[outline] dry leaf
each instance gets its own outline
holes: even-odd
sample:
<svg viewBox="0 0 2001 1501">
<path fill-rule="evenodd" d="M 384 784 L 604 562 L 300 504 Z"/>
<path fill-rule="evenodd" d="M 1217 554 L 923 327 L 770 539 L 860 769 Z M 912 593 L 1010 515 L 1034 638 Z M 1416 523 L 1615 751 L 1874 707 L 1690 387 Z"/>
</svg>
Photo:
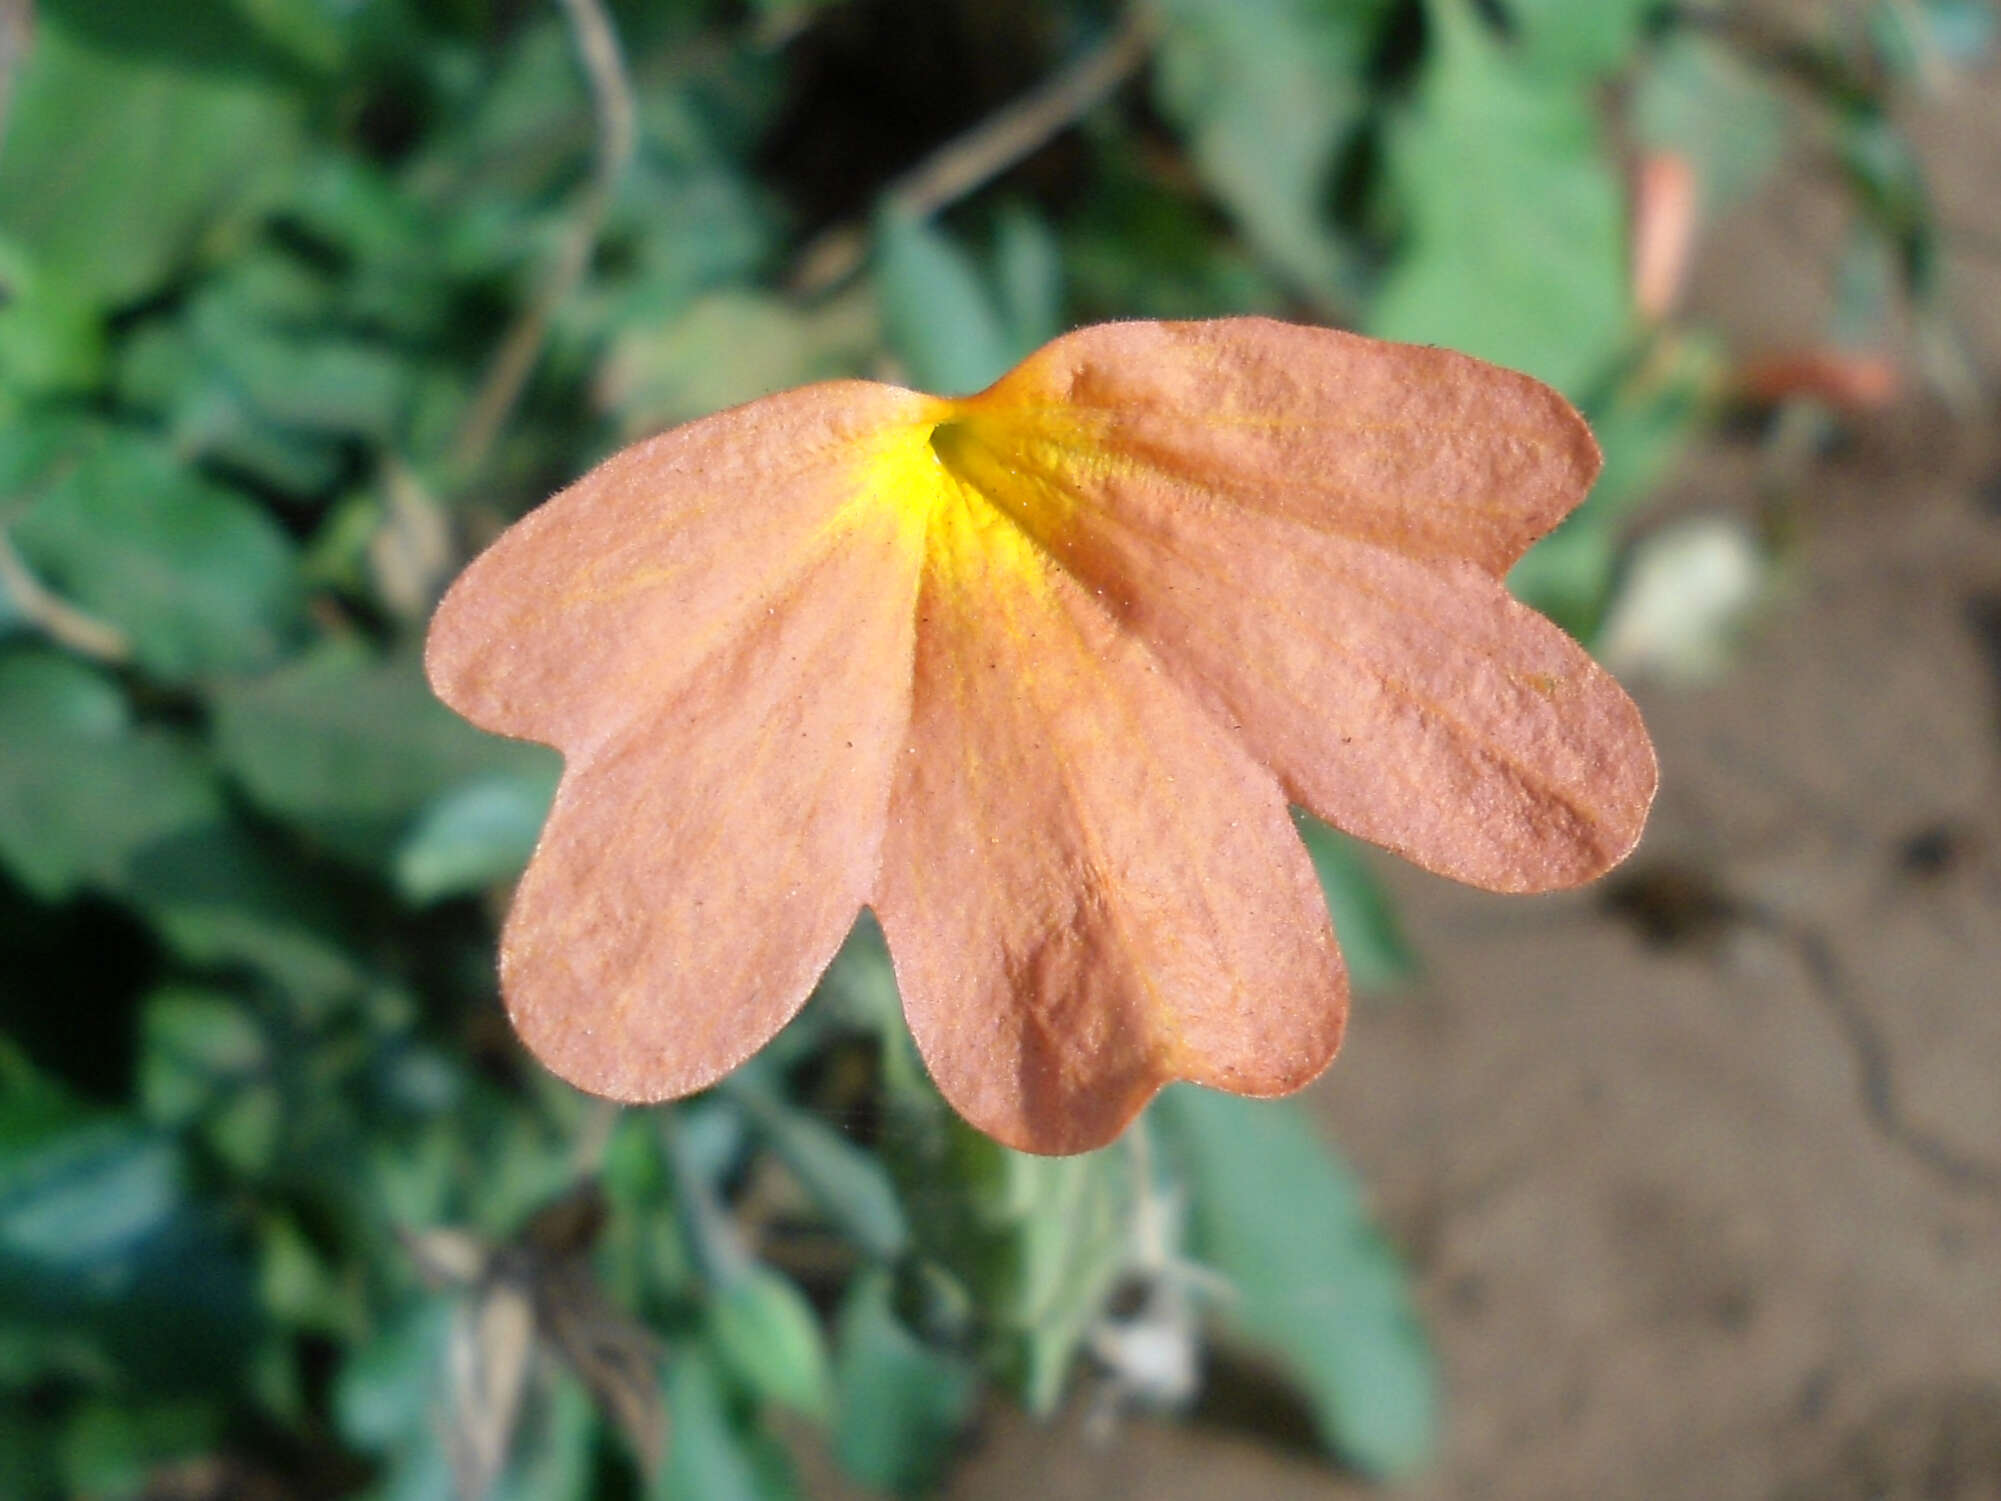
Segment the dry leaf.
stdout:
<svg viewBox="0 0 2001 1501">
<path fill-rule="evenodd" d="M 528 1288 L 510 1279 L 488 1278 L 454 1318 L 447 1350 L 451 1408 L 445 1432 L 446 1448 L 461 1501 L 483 1501 L 506 1463 L 521 1407 L 534 1346 L 534 1314 Z"/>
<path fill-rule="evenodd" d="M 1633 190 L 1631 245 L 1631 283 L 1634 306 L 1643 319 L 1651 323 L 1667 318 L 1680 300 L 1693 256 L 1699 217 L 1700 189 L 1694 165 L 1686 155 L 1663 150 L 1646 155 L 1637 166 Z"/>
<path fill-rule="evenodd" d="M 622 1430 L 649 1480 L 662 1468 L 666 1449 L 666 1413 L 658 1381 L 663 1349 L 651 1331 L 619 1310 L 605 1295 L 588 1256 L 604 1226 L 608 1208 L 596 1183 L 586 1182 L 539 1209 L 513 1241 L 494 1248 L 464 1230 L 432 1229 L 401 1236 L 425 1280 L 431 1286 L 468 1285 L 473 1294 L 454 1319 L 447 1353 L 450 1408 L 442 1436 L 463 1501 L 482 1501 L 506 1465 L 523 1409 L 527 1378 L 537 1346 L 550 1350 L 583 1382 L 596 1406 Z"/>
<path fill-rule="evenodd" d="M 1897 368 L 1890 356 L 1877 352 L 1822 347 L 1769 354 L 1749 359 L 1736 371 L 1733 382 L 1738 397 L 1754 405 L 1767 406 L 1794 399 L 1817 400 L 1839 411 L 1860 414 L 1884 409 L 1897 398 L 1901 382 Z"/>
<path fill-rule="evenodd" d="M 1054 341 L 981 395 L 950 401 L 860 381 L 817 384 L 716 415 L 626 449 L 511 529 L 452 586 L 433 623 L 427 665 L 439 695 L 482 727 L 560 747 L 566 775 L 502 939 L 502 991 L 530 1050 L 577 1086 L 623 1100 L 656 1100 L 704 1088 L 755 1051 L 799 1008 L 865 903 L 881 918 L 915 1038 L 942 1092 L 977 1126 L 1023 1150 L 1069 1153 L 1101 1145 L 1173 1078 L 1264 1096 L 1299 1088 L 1332 1058 L 1346 1016 L 1346 975 L 1288 801 L 1440 872 L 1498 890 L 1543 890 L 1593 878 L 1631 850 L 1655 788 L 1654 758 L 1634 705 L 1568 636 L 1506 595 L 1508 565 L 1582 499 L 1600 459 L 1582 419 L 1548 387 L 1457 354 L 1256 319 L 1099 325 Z"/>
</svg>

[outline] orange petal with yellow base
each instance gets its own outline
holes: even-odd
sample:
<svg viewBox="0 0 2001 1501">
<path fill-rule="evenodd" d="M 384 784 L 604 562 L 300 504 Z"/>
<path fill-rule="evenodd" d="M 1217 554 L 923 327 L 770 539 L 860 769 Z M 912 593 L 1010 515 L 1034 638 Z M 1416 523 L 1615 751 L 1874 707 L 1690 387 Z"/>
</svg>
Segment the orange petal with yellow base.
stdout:
<svg viewBox="0 0 2001 1501">
<path fill-rule="evenodd" d="M 1495 890 L 1540 891 L 1590 880 L 1631 851 L 1657 780 L 1649 740 L 1633 703 L 1568 635 L 1511 598 L 1494 574 L 1589 485 L 1597 450 L 1580 419 L 1545 387 L 1459 356 L 1244 320 L 1253 326 L 1109 325 L 1056 341 L 988 392 L 965 403 L 936 441 L 947 462 L 1085 586 L 1281 779 L 1290 797 L 1327 821 L 1442 874 Z M 1217 380 L 1217 404 L 1186 407 L 1173 427 L 1065 399 L 1065 393 L 1114 391 L 1135 368 L 1155 387 Z M 1410 489 L 1372 504 L 1348 501 L 1344 487 L 1390 443 L 1406 445 Z M 1390 404 L 1384 370 L 1402 367 L 1412 394 Z M 1371 457 L 1344 456 L 1330 436 L 1346 431 Z M 1312 351 L 1325 351 L 1318 385 L 1303 379 Z M 1444 452 L 1454 479 L 1449 500 L 1437 495 Z M 1256 443 L 1228 441 L 1250 423 L 1259 412 Z"/>
<path fill-rule="evenodd" d="M 889 789 L 908 723 L 913 611 L 923 551 L 921 512 L 879 502 L 875 448 L 933 409 L 925 397 L 854 382 L 797 392 L 694 424 L 623 452 L 508 531 L 451 588 L 432 624 L 426 664 L 439 696 L 485 728 L 552 743 L 565 753 L 565 772 L 548 822 L 510 911 L 501 947 L 502 992 L 523 1042 L 551 1069 L 585 1090 L 632 1102 L 679 1096 L 711 1084 L 755 1051 L 799 1009 L 847 933 L 875 878 Z"/>
<path fill-rule="evenodd" d="M 1289 1092 L 1313 1078 L 1334 1055 L 1346 1014 L 1346 980 L 1321 893 L 1277 782 L 1167 676 L 1151 653 L 979 492 L 952 482 L 934 517 L 917 615 L 914 700 L 908 748 L 892 797 L 880 880 L 874 896 L 914 1037 L 939 1089 L 972 1124 L 1010 1145 L 1045 1152 L 1077 1152 L 1109 1141 L 1164 1083 L 1183 1078 L 1254 1096 Z"/>
</svg>

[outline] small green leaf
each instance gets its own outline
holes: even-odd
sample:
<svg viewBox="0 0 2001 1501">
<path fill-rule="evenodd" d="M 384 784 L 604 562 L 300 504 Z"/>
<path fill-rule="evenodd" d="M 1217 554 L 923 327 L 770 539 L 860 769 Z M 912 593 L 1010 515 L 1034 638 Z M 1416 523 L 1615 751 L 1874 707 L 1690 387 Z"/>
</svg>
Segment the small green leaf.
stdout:
<svg viewBox="0 0 2001 1501">
<path fill-rule="evenodd" d="M 15 87 L 0 170 L 0 223 L 42 263 L 62 267 L 78 288 L 104 307 L 131 303 L 156 289 L 192 261 L 208 234 L 246 219 L 276 195 L 299 137 L 299 101 L 251 69 L 262 59 L 253 35 L 220 24 L 233 18 L 223 5 L 164 8 L 133 0 L 72 0 L 42 5 L 35 40 Z"/>
<path fill-rule="evenodd" d="M 262 1030 L 239 999 L 224 993 L 177 987 L 155 992 L 142 1008 L 138 1095 L 147 1117 L 167 1127 L 185 1126 L 211 1104 L 218 1094 L 259 1077 L 269 1065 L 269 1049 Z"/>
<path fill-rule="evenodd" d="M 148 998 L 142 1010 L 138 1089 L 141 1108 L 150 1120 L 171 1128 L 198 1126 L 220 1157 L 238 1172 L 253 1176 L 270 1168 L 282 1128 L 283 1104 L 271 1073 L 270 1045 L 256 1020 L 235 996 L 180 987 L 161 991 Z"/>
<path fill-rule="evenodd" d="M 20 395 L 59 395 L 85 392 L 101 382 L 106 370 L 106 344 L 100 311 L 58 268 L 39 264 L 21 248 L 0 237 L 0 389 Z"/>
<path fill-rule="evenodd" d="M 792 1107 L 741 1070 L 725 1086 L 744 1108 L 758 1132 L 836 1226 L 867 1254 L 885 1261 L 900 1255 L 909 1240 L 908 1225 L 889 1176 L 880 1159 L 809 1113 Z"/>
<path fill-rule="evenodd" d="M 162 1395 L 228 1384 L 240 1372 L 258 1328 L 251 1275 L 218 1214 L 191 1194 L 181 1154 L 171 1140 L 123 1118 L 86 1112 L 45 1093 L 0 1096 L 0 1323 L 47 1331 L 58 1344 L 109 1361 L 140 1387 Z"/>
<path fill-rule="evenodd" d="M 1538 74 L 1565 82 L 1592 81 L 1632 61 L 1639 48 L 1644 21 L 1660 0 L 1504 0 L 1511 21 L 1515 48 Z"/>
<path fill-rule="evenodd" d="M 855 1281 L 843 1304 L 837 1335 L 835 1453 L 843 1468 L 862 1483 L 907 1496 L 922 1492 L 936 1481 L 971 1411 L 979 1386 L 977 1375 L 968 1362 L 924 1344 L 901 1323 L 892 1306 L 890 1274 L 870 1271 Z"/>
<path fill-rule="evenodd" d="M 284 984 L 300 1001 L 323 1002 L 360 987 L 364 974 L 345 946 L 334 906 L 313 878 L 238 825 L 215 821 L 154 842 L 132 861 L 125 891 L 183 959 L 201 966 L 249 966 Z"/>
<path fill-rule="evenodd" d="M 1166 0 L 1159 8 L 1164 27 L 1157 51 L 1155 94 L 1163 113 L 1186 132 L 1196 168 L 1254 247 L 1296 291 L 1324 304 L 1346 301 L 1353 275 L 1323 211 L 1336 155 L 1362 115 L 1364 66 L 1389 5 L 1380 0 L 1330 5 L 1311 0 Z"/>
<path fill-rule="evenodd" d="M 824 1338 L 817 1315 L 792 1279 L 761 1263 L 754 1262 L 719 1288 L 707 1309 L 710 1334 L 719 1355 L 756 1397 L 824 1423 L 831 1409 L 831 1378 Z"/>
<path fill-rule="evenodd" d="M 550 1498 L 590 1496 L 591 1481 L 599 1422 L 586 1388 L 565 1371 L 549 1382 L 516 1439 L 513 1454 L 492 1495 L 492 1501 L 546 1501 Z"/>
<path fill-rule="evenodd" d="M 1010 205 L 1000 214 L 995 233 L 995 288 L 1010 341 L 1025 353 L 1055 338 L 1062 331 L 1063 273 L 1061 246 L 1044 219 L 1019 203 Z"/>
<path fill-rule="evenodd" d="M 328 644 L 267 677 L 231 685 L 216 695 L 216 753 L 257 805 L 320 838 L 332 852 L 359 864 L 389 864 L 400 841 L 430 805 L 474 780 L 501 775 L 552 786 L 557 758 L 550 750 L 481 734 L 442 706 L 431 694 L 413 653 L 377 659 L 357 645 Z"/>
<path fill-rule="evenodd" d="M 132 433 L 111 430 L 53 473 L 13 529 L 14 541 L 46 584 L 128 634 L 137 663 L 159 677 L 174 680 L 261 667 L 275 658 L 297 619 L 299 602 L 292 544 L 264 513 L 178 462 L 165 446 Z"/>
<path fill-rule="evenodd" d="M 699 1347 L 689 1346 L 674 1359 L 666 1385 L 670 1435 L 667 1461 L 650 1493 L 651 1501 L 779 1501 L 791 1493 L 787 1478 L 755 1439 L 734 1420 L 720 1376 Z"/>
<path fill-rule="evenodd" d="M 1595 100 L 1585 88 L 1559 88 L 1530 77 L 1475 16 L 1471 0 L 1431 0 L 1432 50 L 1417 103 L 1389 140 L 1389 181 L 1408 218 L 1406 241 L 1379 289 L 1368 331 L 1402 341 L 1442 344 L 1526 372 L 1577 397 L 1604 375 L 1628 336 L 1623 200 L 1599 141 Z"/>
<path fill-rule="evenodd" d="M 66 1494 L 78 1496 L 144 1495 L 150 1477 L 175 1462 L 193 1459 L 213 1450 L 223 1428 L 220 1405 L 211 1400 L 189 1398 L 170 1402 L 89 1400 L 70 1416 L 59 1439 Z"/>
<path fill-rule="evenodd" d="M 441 1296 L 413 1297 L 390 1312 L 367 1341 L 348 1351 L 333 1386 L 332 1407 L 335 1425 L 344 1441 L 365 1454 L 382 1454 L 410 1437 L 429 1431 L 440 1407 L 440 1380 L 453 1313 L 451 1299 Z"/>
<path fill-rule="evenodd" d="M 1424 1462 L 1435 1448 L 1438 1420 L 1437 1371 L 1401 1265 L 1368 1219 L 1358 1182 L 1331 1154 L 1296 1103 L 1248 1100 L 1181 1085 L 1163 1093 L 1153 1108 L 1171 1158 L 1190 1189 L 1194 1252 L 1229 1279 L 1236 1293 L 1222 1311 L 1246 1336 L 1277 1353 L 1311 1402 L 1322 1436 L 1339 1456 L 1372 1476 L 1404 1477 Z"/>
<path fill-rule="evenodd" d="M 393 872 L 396 885 L 407 900 L 420 904 L 489 887 L 519 875 L 533 851 L 555 791 L 556 779 L 552 772 L 516 774 L 497 774 L 469 781 L 437 797 L 425 807 L 395 853 Z"/>
<path fill-rule="evenodd" d="M 1627 523 L 1636 505 L 1652 493 L 1715 411 L 1723 385 L 1722 352 L 1704 340 L 1683 336 L 1675 339 L 1624 379 L 1605 402 L 1595 405 L 1589 416 L 1604 455 L 1604 468 L 1586 501 L 1524 556 L 1509 573 L 1509 587 L 1517 596 L 1584 640 L 1592 639 L 1606 610 Z"/>
<path fill-rule="evenodd" d="M 222 816 L 220 793 L 195 748 L 172 733 L 132 725 L 123 694 L 108 677 L 72 659 L 37 649 L 0 647 L 0 860 L 33 895 L 54 902 L 89 884 L 113 892 L 128 886 L 134 862 L 152 847 Z"/>
<path fill-rule="evenodd" d="M 637 436 L 810 381 L 862 374 L 877 349 L 879 334 L 875 304 L 866 296 L 844 295 L 813 308 L 798 308 L 776 297 L 746 290 L 721 290 L 702 297 L 670 321 L 647 320 L 623 325 L 616 330 L 600 379 L 600 391 L 628 435 Z"/>
<path fill-rule="evenodd" d="M 885 1075 L 895 1127 L 885 1140 L 884 1153 L 907 1197 L 921 1196 L 928 1211 L 910 1224 L 914 1248 L 963 1288 L 982 1315 L 983 1356 L 1010 1381 L 1027 1407 L 1041 1416 L 1053 1412 L 1061 1397 L 1078 1344 L 1099 1317 L 1130 1253 L 1132 1157 L 1120 1147 L 1068 1157 L 1044 1157 L 1010 1150 L 973 1129 L 946 1106 L 919 1064 L 906 1032 L 885 1038 Z"/>
<path fill-rule="evenodd" d="M 1005 1201 L 1018 1238 L 1012 1294 L 1001 1314 L 1018 1332 L 1017 1376 L 1022 1400 L 1032 1413 L 1045 1417 L 1056 1411 L 1080 1343 L 1102 1313 L 1129 1253 L 1130 1156 L 1117 1147 L 1063 1159 L 1007 1152 Z"/>
<path fill-rule="evenodd" d="M 1840 158 L 1854 196 L 1877 230 L 1896 250 L 1905 284 L 1914 296 L 1925 297 L 1934 292 L 1937 263 L 1937 228 L 1924 172 L 1908 137 L 1890 120 L 1874 108 L 1852 108 L 1842 112 L 1837 138 Z"/>
<path fill-rule="evenodd" d="M 918 388 L 944 395 L 966 394 L 986 387 L 1028 352 L 1010 334 L 983 276 L 965 251 L 936 226 L 900 210 L 890 209 L 879 216 L 876 227 L 876 280 L 886 340 Z"/>
</svg>

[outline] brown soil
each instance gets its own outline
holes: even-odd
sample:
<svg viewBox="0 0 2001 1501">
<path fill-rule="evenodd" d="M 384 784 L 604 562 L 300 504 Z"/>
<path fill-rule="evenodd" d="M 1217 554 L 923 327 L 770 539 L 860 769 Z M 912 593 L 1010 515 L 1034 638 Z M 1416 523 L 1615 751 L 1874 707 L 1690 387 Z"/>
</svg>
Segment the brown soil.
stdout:
<svg viewBox="0 0 2001 1501">
<path fill-rule="evenodd" d="M 1787 588 L 1730 675 L 1700 692 L 1637 686 L 1661 751 L 1664 786 L 1648 839 L 1626 873 L 1592 891 L 1538 901 L 1484 896 L 1407 870 L 1392 876 L 1428 975 L 1400 1000 L 1363 1006 L 1341 1059 L 1311 1099 L 1375 1192 L 1381 1215 L 1413 1260 L 1444 1368 L 1449 1406 L 1444 1453 L 1406 1497 L 1964 1501 L 2001 1496 L 2001 426 L 1992 415 L 2001 366 L 2001 67 L 1913 115 L 1951 237 L 1956 326 L 1987 389 L 1985 416 L 1951 415 L 1919 391 L 1810 470 Z M 957 1500 L 1363 1496 L 1312 1454 L 1210 1427 L 1132 1424 L 1100 1443 L 1073 1420 L 1046 1431 L 1000 1412 L 952 1486 Z M 1812 342 L 1824 326 L 1825 284 L 1804 274 L 1842 234 L 1838 198 L 1803 167 L 1717 230 L 1696 280 L 1696 316 L 1746 349 Z M 1696 454 L 1674 484 L 1670 505 L 1759 512 L 1761 458 L 1748 441 Z"/>
</svg>

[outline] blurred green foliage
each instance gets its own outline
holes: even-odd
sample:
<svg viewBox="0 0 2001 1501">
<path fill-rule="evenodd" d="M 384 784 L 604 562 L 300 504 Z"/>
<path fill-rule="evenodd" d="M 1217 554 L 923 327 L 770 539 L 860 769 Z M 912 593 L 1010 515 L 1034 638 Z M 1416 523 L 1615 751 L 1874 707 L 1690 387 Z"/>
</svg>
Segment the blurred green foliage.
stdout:
<svg viewBox="0 0 2001 1501">
<path fill-rule="evenodd" d="M 1869 6 L 1857 30 L 1777 45 L 1714 14 L 1634 0 L 1157 0 L 1143 65 L 998 178 L 920 214 L 900 174 L 1123 24 L 1111 0 L 649 0 L 612 5 L 633 89 L 638 145 L 593 221 L 594 93 L 557 0 L 43 0 L 0 10 L 0 1476 L 18 1497 L 281 1490 L 419 1501 L 495 1475 L 499 1496 L 788 1497 L 797 1485 L 773 1417 L 883 1491 L 925 1490 L 993 1383 L 1045 1413 L 1088 1377 L 1114 1405 L 1187 1396 L 1105 1337 L 1135 1305 L 1192 1358 L 1211 1323 L 1266 1352 L 1298 1385 L 1332 1454 L 1369 1475 L 1407 1474 L 1437 1439 L 1437 1380 L 1404 1274 L 1354 1180 L 1294 1108 L 1172 1091 L 1128 1144 L 1071 1161 L 1024 1158 L 972 1133 L 941 1104 L 908 1045 L 880 937 L 865 921 L 796 1026 L 727 1085 L 675 1108 L 615 1113 L 554 1084 L 518 1054 L 496 1003 L 492 958 L 498 895 L 526 860 L 555 782 L 553 754 L 481 736 L 431 701 L 416 658 L 422 621 L 450 571 L 505 522 L 625 439 L 786 385 L 847 373 L 970 391 L 1064 327 L 1094 318 L 1269 312 L 1457 346 L 1553 380 L 1591 412 L 1608 456 L 1599 491 L 1516 575 L 1527 598 L 1588 634 L 1613 590 L 1627 519 L 1718 404 L 1725 372 L 1709 341 L 1630 305 L 1625 178 L 1608 142 L 1687 158 L 1711 209 L 1752 186 L 1792 131 L 1831 137 L 1869 239 L 1920 295 L 1935 273 L 1922 185 L 1882 106 L 1899 78 L 1991 44 L 1992 10 L 1966 0 Z M 1366 853 L 1303 823 L 1360 985 L 1389 985 L 1412 963 Z M 537 317 L 527 380 L 490 443 L 470 436 L 507 330 Z"/>
</svg>

